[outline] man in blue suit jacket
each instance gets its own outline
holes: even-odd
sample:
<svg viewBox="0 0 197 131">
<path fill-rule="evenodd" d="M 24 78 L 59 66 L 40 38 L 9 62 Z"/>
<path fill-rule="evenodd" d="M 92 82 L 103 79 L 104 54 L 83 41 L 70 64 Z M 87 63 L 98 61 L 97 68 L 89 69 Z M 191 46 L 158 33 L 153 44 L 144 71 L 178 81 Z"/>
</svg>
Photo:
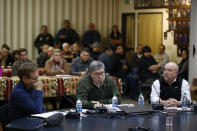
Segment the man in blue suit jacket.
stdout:
<svg viewBox="0 0 197 131">
<path fill-rule="evenodd" d="M 12 91 L 10 95 L 9 104 L 9 109 L 8 116 L 9 114 L 9 119 L 12 120 L 22 117 L 27 116 L 32 114 L 41 113 L 45 111 L 43 107 L 43 93 L 41 90 L 42 85 L 38 80 L 38 76 L 39 78 L 37 67 L 34 63 L 30 62 L 26 62 L 19 67 L 17 71 L 20 80 L 16 85 Z"/>
</svg>

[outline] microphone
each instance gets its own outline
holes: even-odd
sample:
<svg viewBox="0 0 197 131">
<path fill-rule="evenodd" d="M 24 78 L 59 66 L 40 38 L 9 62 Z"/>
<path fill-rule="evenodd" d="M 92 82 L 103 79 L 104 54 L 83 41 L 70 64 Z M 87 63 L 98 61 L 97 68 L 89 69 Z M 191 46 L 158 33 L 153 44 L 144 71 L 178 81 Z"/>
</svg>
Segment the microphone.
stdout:
<svg viewBox="0 0 197 131">
<path fill-rule="evenodd" d="M 79 119 L 80 117 L 80 112 L 79 114 L 76 110 L 76 104 L 74 102 L 64 95 L 60 95 L 62 96 L 72 104 L 75 108 L 75 112 L 68 112 L 65 116 L 66 118 Z"/>
<path fill-rule="evenodd" d="M 62 96 L 67 100 L 75 107 L 76 107 L 76 104 L 74 102 L 64 95 L 60 95 Z"/>
<path fill-rule="evenodd" d="M 156 92 L 156 93 L 159 98 L 159 103 L 157 104 L 152 104 L 152 108 L 155 110 L 163 110 L 164 109 L 164 105 L 160 103 L 160 96 L 157 91 L 154 85 L 154 82 L 152 85 Z"/>
<path fill-rule="evenodd" d="M 104 105 L 103 107 L 103 102 L 101 107 L 97 107 L 94 109 L 96 113 L 103 114 L 107 112 L 107 109 Z M 102 101 L 104 99 L 103 92 L 103 86 L 99 87 L 101 88 L 101 92 L 102 93 L 101 96 L 102 94 L 101 99 Z M 108 85 L 107 80 L 107 76 L 106 79 L 106 85 Z"/>
<path fill-rule="evenodd" d="M 46 126 L 55 126 L 61 123 L 64 119 L 64 115 L 61 113 L 57 113 L 45 119 Z"/>
<path fill-rule="evenodd" d="M 63 94 L 61 95 L 59 91 L 56 92 L 58 96 L 61 96 L 65 98 L 68 102 L 72 104 L 73 107 L 77 107 L 76 106 L 76 105 L 71 99 L 67 97 Z M 71 108 L 72 108 L 72 107 L 68 107 Z"/>
</svg>

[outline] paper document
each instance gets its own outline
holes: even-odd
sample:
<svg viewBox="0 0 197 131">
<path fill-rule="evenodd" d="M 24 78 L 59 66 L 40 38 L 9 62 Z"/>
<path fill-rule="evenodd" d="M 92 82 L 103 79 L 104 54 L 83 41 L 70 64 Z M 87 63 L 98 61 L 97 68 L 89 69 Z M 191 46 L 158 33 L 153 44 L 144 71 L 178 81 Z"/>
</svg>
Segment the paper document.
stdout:
<svg viewBox="0 0 197 131">
<path fill-rule="evenodd" d="M 61 113 L 65 116 L 69 111 L 63 111 L 65 112 L 57 111 L 51 111 L 53 112 L 49 112 L 38 114 L 34 114 L 30 116 L 42 118 L 47 118 L 57 113 Z"/>
</svg>

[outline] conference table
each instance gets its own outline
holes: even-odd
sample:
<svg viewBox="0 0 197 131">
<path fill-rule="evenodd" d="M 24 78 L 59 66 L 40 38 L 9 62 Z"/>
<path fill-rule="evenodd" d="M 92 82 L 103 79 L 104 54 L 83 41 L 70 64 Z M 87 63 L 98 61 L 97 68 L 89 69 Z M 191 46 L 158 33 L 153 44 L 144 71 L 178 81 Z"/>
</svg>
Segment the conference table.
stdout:
<svg viewBox="0 0 197 131">
<path fill-rule="evenodd" d="M 197 124 L 197 113 L 195 112 L 178 112 L 165 114 L 158 112 L 153 113 L 140 115 L 118 116 L 114 115 L 100 114 L 87 115 L 86 117 L 80 117 L 80 119 L 74 119 L 64 118 L 64 121 L 59 125 L 51 127 L 42 127 L 34 129 L 36 128 L 34 127 L 39 127 L 44 121 L 43 119 L 37 118 L 26 117 L 22 118 L 10 123 L 5 127 L 9 131 L 30 130 L 43 131 L 41 130 L 48 131 L 129 131 L 129 128 L 133 128 L 140 127 L 147 129 L 150 129 L 146 131 L 196 131 L 197 129 L 196 122 Z M 173 118 L 173 125 L 171 126 L 167 126 L 166 123 L 166 117 L 170 117 L 169 116 Z M 144 131 L 146 130 L 142 130 L 140 131 Z"/>
<path fill-rule="evenodd" d="M 62 95 L 69 96 L 75 96 L 76 94 L 76 86 L 78 81 L 82 78 L 81 76 L 67 75 L 60 75 L 56 76 L 39 76 L 38 80 L 42 82 L 43 86 L 42 90 L 43 92 L 43 97 L 45 98 L 50 97 L 54 97 Z M 20 79 L 16 76 L 12 76 L 14 77 L 0 77 L 0 101 L 7 101 L 9 98 L 11 91 L 12 90 L 19 80 Z M 122 93 L 122 84 L 121 79 L 120 79 L 116 77 L 112 77 L 116 82 L 120 90 L 121 95 Z"/>
</svg>

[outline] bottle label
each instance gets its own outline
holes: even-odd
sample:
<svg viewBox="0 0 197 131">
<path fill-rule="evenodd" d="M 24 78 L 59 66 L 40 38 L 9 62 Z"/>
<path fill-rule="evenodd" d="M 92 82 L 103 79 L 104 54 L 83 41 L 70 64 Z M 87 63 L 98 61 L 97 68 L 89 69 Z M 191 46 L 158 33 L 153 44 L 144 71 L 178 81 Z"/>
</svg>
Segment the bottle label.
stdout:
<svg viewBox="0 0 197 131">
<path fill-rule="evenodd" d="M 112 101 L 112 107 L 117 107 L 118 105 L 118 99 L 117 98 L 113 98 Z"/>
<path fill-rule="evenodd" d="M 182 107 L 185 108 L 187 108 L 187 102 L 183 101 L 182 103 Z"/>
<path fill-rule="evenodd" d="M 77 107 L 77 112 L 81 113 L 82 111 L 82 107 Z"/>
<path fill-rule="evenodd" d="M 139 101 L 139 105 L 144 105 L 144 101 Z"/>
<path fill-rule="evenodd" d="M 116 103 L 115 101 L 112 105 L 112 107 L 117 107 L 118 105 L 117 101 Z"/>
</svg>

